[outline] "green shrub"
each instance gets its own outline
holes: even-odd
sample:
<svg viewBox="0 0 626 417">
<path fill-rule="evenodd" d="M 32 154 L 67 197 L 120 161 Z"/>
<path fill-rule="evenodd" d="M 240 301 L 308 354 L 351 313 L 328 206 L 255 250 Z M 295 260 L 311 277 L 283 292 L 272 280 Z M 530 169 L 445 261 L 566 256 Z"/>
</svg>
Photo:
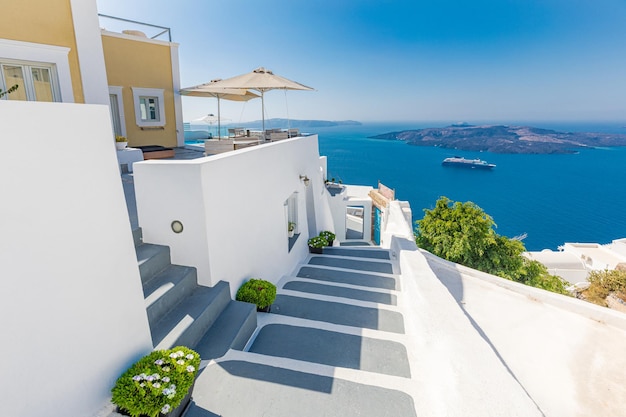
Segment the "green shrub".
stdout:
<svg viewBox="0 0 626 417">
<path fill-rule="evenodd" d="M 323 238 L 327 241 L 327 245 L 331 245 L 332 243 L 335 239 L 336 235 L 333 233 L 329 231 L 323 231 L 318 235 Z"/>
<path fill-rule="evenodd" d="M 288 231 L 290 231 L 290 232 L 295 230 L 296 224 L 295 222 L 288 222 Z"/>
<path fill-rule="evenodd" d="M 132 417 L 145 416 L 155 417 L 160 413 L 167 414 L 172 410 L 179 406 L 193 384 L 201 360 L 199 354 L 188 348 L 179 346 L 168 350 L 154 351 L 138 361 L 119 377 L 112 391 L 112 402 Z"/>
<path fill-rule="evenodd" d="M 319 236 L 314 236 L 316 237 L 311 238 L 308 240 L 308 244 L 310 247 L 317 248 L 323 248 L 323 247 L 328 245 L 328 241 L 323 237 Z"/>
<path fill-rule="evenodd" d="M 582 293 L 586 300 L 599 305 L 607 306 L 606 297 L 612 292 L 616 293 L 615 295 L 623 299 L 626 292 L 626 271 L 618 270 L 606 270 L 602 271 L 592 271 L 589 275 L 588 280 L 590 284 L 589 288 Z"/>
<path fill-rule="evenodd" d="M 256 304 L 257 308 L 263 309 L 271 305 L 274 301 L 276 297 L 276 286 L 270 282 L 265 280 L 252 278 L 241 286 L 237 292 L 235 300 Z"/>
</svg>

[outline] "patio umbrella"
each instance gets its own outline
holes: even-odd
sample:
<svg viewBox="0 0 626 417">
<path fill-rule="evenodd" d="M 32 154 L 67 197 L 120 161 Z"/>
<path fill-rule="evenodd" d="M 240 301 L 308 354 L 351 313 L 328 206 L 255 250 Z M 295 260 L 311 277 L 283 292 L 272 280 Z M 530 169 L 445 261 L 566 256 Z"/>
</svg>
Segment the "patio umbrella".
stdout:
<svg viewBox="0 0 626 417">
<path fill-rule="evenodd" d="M 242 88 L 255 90 L 261 92 L 262 108 L 263 131 L 265 131 L 264 124 L 265 113 L 264 110 L 264 92 L 275 89 L 296 90 L 313 90 L 313 88 L 304 85 L 275 74 L 271 71 L 261 67 L 249 73 L 222 80 L 214 85 L 224 88 Z"/>
<path fill-rule="evenodd" d="M 191 87 L 181 89 L 180 94 L 182 95 L 200 97 L 213 97 L 217 98 L 218 110 L 217 120 L 218 126 L 218 140 L 220 137 L 221 128 L 220 113 L 220 99 L 223 99 L 233 101 L 246 101 L 260 97 L 256 94 L 249 91 L 245 88 L 226 88 L 217 86 L 217 83 L 221 81 L 220 79 L 215 79 L 207 83 Z"/>
</svg>

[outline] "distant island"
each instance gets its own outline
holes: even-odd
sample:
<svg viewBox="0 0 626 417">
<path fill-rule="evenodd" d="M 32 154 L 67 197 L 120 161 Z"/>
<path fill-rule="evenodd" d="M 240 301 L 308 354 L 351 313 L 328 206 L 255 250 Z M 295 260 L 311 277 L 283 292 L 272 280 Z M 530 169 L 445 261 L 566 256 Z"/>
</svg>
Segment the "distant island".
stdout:
<svg viewBox="0 0 626 417">
<path fill-rule="evenodd" d="M 421 146 L 437 146 L 445 148 L 472 151 L 487 151 L 495 153 L 524 154 L 552 154 L 575 153 L 577 149 L 586 148 L 626 146 L 626 134 L 581 133 L 563 132 L 526 126 L 486 125 L 476 126 L 463 123 L 441 128 L 430 128 L 386 133 L 374 136 L 371 138 L 404 141 L 410 145 Z"/>
<path fill-rule="evenodd" d="M 289 126 L 292 128 L 308 128 L 331 127 L 337 126 L 360 125 L 363 123 L 351 120 L 339 121 L 313 120 L 300 120 L 277 118 L 265 119 L 265 128 L 285 128 Z M 260 128 L 262 124 L 261 120 L 232 124 L 223 124 L 223 126 L 244 127 Z"/>
</svg>

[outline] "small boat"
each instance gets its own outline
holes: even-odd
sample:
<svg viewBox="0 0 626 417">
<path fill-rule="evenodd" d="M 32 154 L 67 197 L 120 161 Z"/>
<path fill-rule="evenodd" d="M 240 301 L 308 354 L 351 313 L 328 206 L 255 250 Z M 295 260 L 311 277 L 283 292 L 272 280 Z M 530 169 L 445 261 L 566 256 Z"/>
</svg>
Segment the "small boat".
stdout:
<svg viewBox="0 0 626 417">
<path fill-rule="evenodd" d="M 492 169 L 497 166 L 494 164 L 490 164 L 485 161 L 478 159 L 466 159 L 462 157 L 455 156 L 444 159 L 441 165 L 448 166 L 454 166 L 477 169 Z"/>
</svg>

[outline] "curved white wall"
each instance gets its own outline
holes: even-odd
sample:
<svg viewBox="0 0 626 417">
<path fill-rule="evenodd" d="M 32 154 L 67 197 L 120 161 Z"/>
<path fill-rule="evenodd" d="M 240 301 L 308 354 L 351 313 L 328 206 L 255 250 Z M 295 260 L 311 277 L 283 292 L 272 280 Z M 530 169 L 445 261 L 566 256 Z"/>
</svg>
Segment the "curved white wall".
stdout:
<svg viewBox="0 0 626 417">
<path fill-rule="evenodd" d="M 240 284 L 252 276 L 276 282 L 284 275 L 292 271 L 308 252 L 307 193 L 312 199 L 316 231 L 333 230 L 331 214 L 324 192 L 323 180 L 321 175 L 317 136 L 295 138 L 194 160 L 182 161 L 144 161 L 134 165 L 135 187 L 139 222 L 145 242 L 170 245 L 173 263 L 198 267 L 199 282 L 210 287 L 221 280 L 231 282 L 231 293 L 235 294 Z M 295 191 L 298 195 L 298 229 L 301 234 L 292 250 L 288 251 L 287 226 L 284 203 Z M 170 226 L 173 220 L 180 220 L 185 227 L 181 234 L 173 233 Z M 306 175 L 310 180 L 308 189 L 300 179 L 299 175 Z"/>
</svg>

